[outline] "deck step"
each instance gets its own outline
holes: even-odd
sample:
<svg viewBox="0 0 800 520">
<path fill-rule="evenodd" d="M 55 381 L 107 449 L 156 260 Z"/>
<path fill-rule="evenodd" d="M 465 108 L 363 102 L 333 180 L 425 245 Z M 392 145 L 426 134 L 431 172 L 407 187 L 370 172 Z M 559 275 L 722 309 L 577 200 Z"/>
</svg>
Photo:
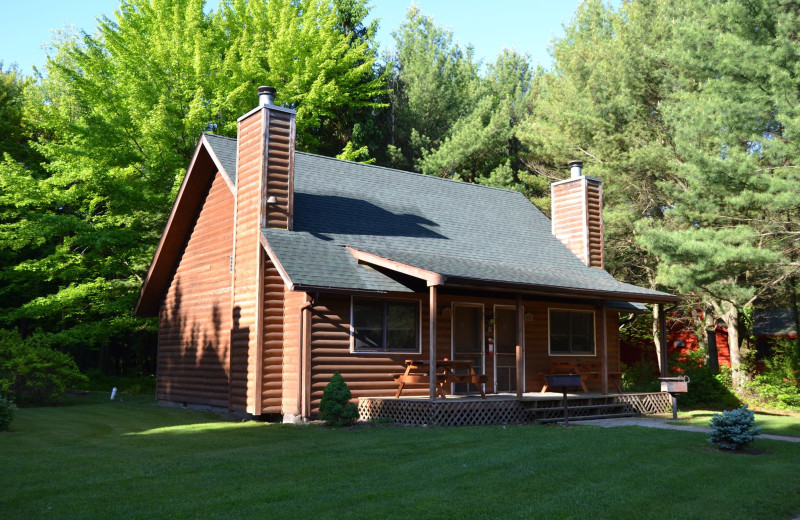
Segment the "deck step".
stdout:
<svg viewBox="0 0 800 520">
<path fill-rule="evenodd" d="M 621 402 L 616 403 L 608 403 L 585 405 L 574 405 L 568 407 L 569 420 L 586 420 L 599 418 L 618 417 L 629 417 L 638 415 L 638 412 L 627 403 Z M 527 412 L 530 418 L 536 422 L 557 422 L 563 420 L 564 410 L 562 406 L 554 406 L 535 408 L 528 408 Z"/>
<path fill-rule="evenodd" d="M 598 419 L 621 418 L 625 418 L 635 416 L 638 414 L 626 413 L 618 413 L 616 414 L 605 414 L 589 416 L 570 417 L 569 420 L 571 422 L 582 421 L 594 420 Z M 563 422 L 563 416 L 559 418 L 536 419 L 536 423 L 548 423 Z"/>
</svg>

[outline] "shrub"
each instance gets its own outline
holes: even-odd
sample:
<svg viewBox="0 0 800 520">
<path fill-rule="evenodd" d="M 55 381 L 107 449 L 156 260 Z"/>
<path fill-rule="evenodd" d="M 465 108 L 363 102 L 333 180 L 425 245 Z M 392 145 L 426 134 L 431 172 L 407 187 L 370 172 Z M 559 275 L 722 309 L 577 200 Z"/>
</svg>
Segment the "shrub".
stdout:
<svg viewBox="0 0 800 520">
<path fill-rule="evenodd" d="M 745 389 L 749 397 L 755 401 L 766 405 L 770 407 L 788 409 L 800 409 L 800 381 L 795 368 L 797 364 L 794 341 L 778 340 L 773 342 L 770 356 L 764 359 L 761 373 L 756 374 L 752 381 L 746 382 Z"/>
<path fill-rule="evenodd" d="M 660 390 L 660 385 L 657 379 L 658 371 L 658 367 L 655 363 L 643 360 L 629 365 L 623 365 L 622 368 L 623 373 L 621 379 L 621 384 L 623 391 L 630 392 L 656 392 Z"/>
<path fill-rule="evenodd" d="M 8 430 L 10 425 L 13 420 L 14 415 L 16 411 L 16 407 L 13 401 L 0 395 L 0 431 Z"/>
<path fill-rule="evenodd" d="M 335 372 L 325 389 L 320 404 L 320 418 L 326 421 L 327 426 L 341 427 L 352 424 L 358 416 L 357 406 L 350 401 L 352 395 L 347 385 L 339 372 Z"/>
<path fill-rule="evenodd" d="M 56 399 L 70 386 L 85 380 L 71 356 L 48 347 L 36 346 L 25 342 L 17 332 L 0 329 L 0 394 L 14 398 L 18 404 L 37 405 L 48 404 Z"/>
<path fill-rule="evenodd" d="M 754 427 L 754 414 L 745 404 L 743 407 L 733 410 L 714 415 L 709 423 L 713 429 L 708 441 L 719 446 L 721 449 L 732 450 L 739 450 L 751 443 L 755 437 L 760 433 L 761 428 Z"/>
<path fill-rule="evenodd" d="M 674 371 L 681 375 L 688 375 L 690 379 L 687 393 L 679 395 L 678 400 L 679 406 L 688 407 L 701 407 L 715 409 L 727 409 L 741 406 L 741 402 L 731 388 L 731 382 L 730 373 L 723 369 L 717 374 L 704 363 L 703 356 L 704 352 L 701 348 L 697 350 L 689 350 L 684 353 L 685 358 L 669 363 Z"/>
</svg>

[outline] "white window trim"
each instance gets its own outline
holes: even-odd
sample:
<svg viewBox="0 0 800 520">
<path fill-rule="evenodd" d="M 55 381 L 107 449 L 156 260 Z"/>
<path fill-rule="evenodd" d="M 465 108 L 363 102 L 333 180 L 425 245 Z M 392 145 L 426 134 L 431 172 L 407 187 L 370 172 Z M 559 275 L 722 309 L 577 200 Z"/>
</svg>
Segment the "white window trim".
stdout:
<svg viewBox="0 0 800 520">
<path fill-rule="evenodd" d="M 418 323 L 417 340 L 418 348 L 415 350 L 355 350 L 354 306 L 354 300 L 356 296 L 350 295 L 350 309 L 349 332 L 350 337 L 349 346 L 349 350 L 351 354 L 364 355 L 403 355 L 414 354 L 421 355 L 422 349 L 422 307 L 421 300 L 417 299 L 388 298 L 364 296 L 357 296 L 359 298 L 376 301 L 389 302 L 412 303 L 416 304 L 418 308 Z"/>
<path fill-rule="evenodd" d="M 548 348 L 548 355 L 552 357 L 573 357 L 588 356 L 597 357 L 597 325 L 595 311 L 593 310 L 569 308 L 548 308 L 548 328 L 547 332 Z M 551 311 L 558 311 L 573 312 L 588 313 L 592 314 L 593 348 L 592 352 L 571 352 L 567 353 L 557 352 L 553 353 L 551 345 Z"/>
</svg>

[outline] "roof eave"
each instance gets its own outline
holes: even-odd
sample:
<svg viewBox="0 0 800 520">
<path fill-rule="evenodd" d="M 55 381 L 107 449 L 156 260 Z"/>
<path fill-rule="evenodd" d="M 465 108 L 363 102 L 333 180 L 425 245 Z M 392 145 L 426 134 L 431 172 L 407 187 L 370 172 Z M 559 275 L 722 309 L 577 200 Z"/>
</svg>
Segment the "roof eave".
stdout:
<svg viewBox="0 0 800 520">
<path fill-rule="evenodd" d="M 539 294 L 551 296 L 579 297 L 587 299 L 602 300 L 623 300 L 640 303 L 675 303 L 682 299 L 678 296 L 665 293 L 653 294 L 645 294 L 578 288 L 550 286 L 526 283 L 491 280 L 486 280 L 449 276 L 446 279 L 445 287 L 463 288 L 478 287 L 484 288 L 491 287 L 501 290 L 509 290 L 526 294 Z"/>
</svg>

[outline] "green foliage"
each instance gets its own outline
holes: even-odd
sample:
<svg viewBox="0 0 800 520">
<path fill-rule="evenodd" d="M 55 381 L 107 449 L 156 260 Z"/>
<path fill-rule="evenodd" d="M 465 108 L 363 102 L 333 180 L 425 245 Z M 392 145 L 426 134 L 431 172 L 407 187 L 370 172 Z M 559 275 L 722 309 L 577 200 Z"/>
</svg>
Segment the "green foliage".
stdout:
<svg viewBox="0 0 800 520">
<path fill-rule="evenodd" d="M 4 431 L 8 430 L 14 418 L 17 408 L 13 400 L 0 394 L 0 431 Z"/>
<path fill-rule="evenodd" d="M 74 386 L 76 389 L 89 391 L 110 392 L 112 388 L 116 387 L 120 393 L 135 394 L 155 395 L 156 381 L 154 375 L 136 375 L 114 376 L 109 375 L 97 369 L 90 369 L 85 371 L 86 379 L 85 381 Z"/>
<path fill-rule="evenodd" d="M 642 360 L 629 366 L 624 364 L 621 367 L 623 373 L 621 377 L 622 390 L 626 392 L 655 392 L 660 391 L 660 384 L 657 378 L 659 373 L 657 364 L 651 362 Z"/>
<path fill-rule="evenodd" d="M 477 65 L 473 60 L 471 47 L 462 48 L 455 42 L 451 32 L 435 25 L 432 17 L 424 15 L 418 7 L 412 6 L 407 12 L 405 21 L 393 35 L 396 43 L 396 54 L 388 58 L 392 104 L 389 123 L 389 156 L 392 160 L 391 166 L 406 169 L 418 168 L 425 151 L 439 148 L 451 131 L 454 124 L 467 113 L 475 98 L 477 83 Z"/>
<path fill-rule="evenodd" d="M 678 406 L 693 408 L 703 407 L 713 409 L 723 409 L 740 406 L 741 402 L 730 386 L 730 372 L 726 376 L 724 372 L 716 373 L 710 369 L 704 361 L 704 352 L 702 348 L 695 350 L 685 350 L 684 359 L 670 361 L 669 365 L 674 374 L 687 375 L 690 379 L 687 392 L 678 396 Z"/>
<path fill-rule="evenodd" d="M 780 340 L 773 343 L 770 356 L 764 359 L 764 368 L 750 381 L 745 386 L 745 391 L 748 399 L 772 408 L 792 409 L 796 410 L 800 409 L 800 381 L 796 368 L 796 358 L 797 354 L 792 340 Z"/>
<path fill-rule="evenodd" d="M 357 406 L 351 402 L 352 395 L 347 385 L 339 372 L 335 372 L 325 389 L 320 404 L 320 418 L 325 421 L 328 426 L 340 427 L 352 424 L 358 417 L 358 413 Z"/>
<path fill-rule="evenodd" d="M 760 432 L 761 428 L 754 427 L 754 413 L 745 405 L 740 408 L 716 414 L 711 419 L 710 424 L 713 429 L 708 439 L 708 441 L 719 446 L 721 449 L 730 450 L 739 450 L 749 445 Z"/>
<path fill-rule="evenodd" d="M 343 151 L 351 158 L 366 161 L 361 145 L 349 145 L 357 121 L 380 106 L 386 87 L 376 63 L 375 25 L 365 27 L 366 0 L 226 0 L 213 12 L 206 12 L 204 0 L 122 0 L 113 17 L 100 17 L 96 30 L 83 34 L 57 33 L 46 69 L 40 77 L 24 80 L 16 72 L 0 72 L 0 328 L 18 329 L 24 338 L 70 353 L 84 365 L 98 365 L 89 353 L 103 350 L 134 351 L 139 356 L 122 371 L 152 370 L 155 320 L 130 316 L 143 280 L 200 133 L 207 130 L 230 136 L 236 134 L 236 119 L 256 105 L 256 85 L 271 84 L 277 88 L 277 102 L 297 110 L 298 149 L 334 155 Z"/>
<path fill-rule="evenodd" d="M 32 341 L 23 341 L 18 332 L 0 329 L 0 395 L 13 397 L 20 405 L 41 405 L 53 402 L 70 386 L 87 380 L 79 371 L 74 361 L 69 355 L 45 346 L 38 345 Z"/>
</svg>

